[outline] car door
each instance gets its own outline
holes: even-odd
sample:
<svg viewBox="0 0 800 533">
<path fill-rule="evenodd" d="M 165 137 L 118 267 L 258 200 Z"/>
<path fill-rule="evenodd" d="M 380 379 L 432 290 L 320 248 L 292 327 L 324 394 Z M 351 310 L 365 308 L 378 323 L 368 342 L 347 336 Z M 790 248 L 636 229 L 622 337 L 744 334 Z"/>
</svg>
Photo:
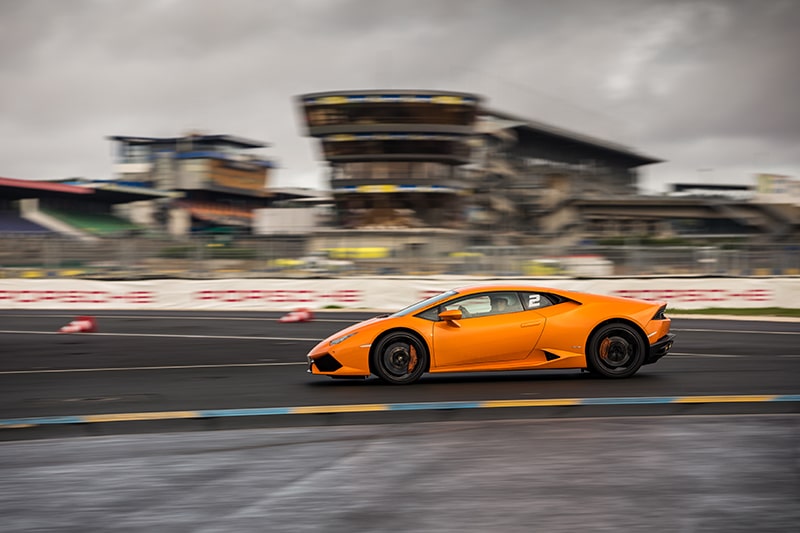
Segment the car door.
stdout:
<svg viewBox="0 0 800 533">
<path fill-rule="evenodd" d="M 454 322 L 438 321 L 433 324 L 433 365 L 437 368 L 455 367 L 485 363 L 487 366 L 525 359 L 534 348 L 544 328 L 546 319 L 534 311 L 526 310 L 520 302 L 519 295 L 513 291 L 476 294 L 450 301 L 440 307 L 440 311 L 454 309 L 461 309 L 463 318 Z M 506 310 L 499 311 L 492 308 L 492 299 L 505 298 L 508 305 Z"/>
</svg>

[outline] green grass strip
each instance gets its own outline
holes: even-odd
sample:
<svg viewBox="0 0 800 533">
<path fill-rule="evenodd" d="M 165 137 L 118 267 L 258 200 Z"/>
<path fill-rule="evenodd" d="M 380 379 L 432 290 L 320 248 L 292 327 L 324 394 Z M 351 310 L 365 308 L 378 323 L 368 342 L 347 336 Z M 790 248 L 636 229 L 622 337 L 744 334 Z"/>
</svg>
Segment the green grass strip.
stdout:
<svg viewBox="0 0 800 533">
<path fill-rule="evenodd" d="M 688 315 L 692 314 L 703 315 L 720 315 L 743 316 L 767 316 L 790 317 L 800 317 L 800 308 L 762 307 L 764 308 L 717 308 L 695 309 L 688 310 L 673 308 L 668 308 L 667 313 L 677 315 Z"/>
</svg>

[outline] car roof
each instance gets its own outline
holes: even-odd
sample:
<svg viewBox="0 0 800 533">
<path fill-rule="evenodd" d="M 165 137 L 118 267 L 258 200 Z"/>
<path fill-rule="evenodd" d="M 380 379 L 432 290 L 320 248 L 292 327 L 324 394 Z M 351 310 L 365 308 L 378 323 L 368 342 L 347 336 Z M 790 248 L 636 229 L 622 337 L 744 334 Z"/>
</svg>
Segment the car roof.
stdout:
<svg viewBox="0 0 800 533">
<path fill-rule="evenodd" d="M 489 284 L 485 285 L 474 285 L 459 287 L 454 290 L 461 295 L 485 292 L 506 291 L 524 291 L 545 292 L 561 294 L 569 291 L 540 286 L 516 284 Z"/>
</svg>

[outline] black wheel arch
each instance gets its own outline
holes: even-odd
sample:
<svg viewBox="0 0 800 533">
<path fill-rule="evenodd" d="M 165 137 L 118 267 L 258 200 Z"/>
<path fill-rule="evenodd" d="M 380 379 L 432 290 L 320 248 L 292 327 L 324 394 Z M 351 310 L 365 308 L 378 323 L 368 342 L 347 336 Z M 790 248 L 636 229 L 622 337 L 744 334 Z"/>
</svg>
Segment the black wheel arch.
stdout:
<svg viewBox="0 0 800 533">
<path fill-rule="evenodd" d="M 373 366 L 375 351 L 382 339 L 391 334 L 396 333 L 405 333 L 415 337 L 420 343 L 424 345 L 428 355 L 426 359 L 425 368 L 424 372 L 426 373 L 430 371 L 431 357 L 431 351 L 428 343 L 423 336 L 413 329 L 399 327 L 385 330 L 373 340 L 370 347 L 369 356 L 369 369 L 372 374 L 376 374 Z"/>
</svg>

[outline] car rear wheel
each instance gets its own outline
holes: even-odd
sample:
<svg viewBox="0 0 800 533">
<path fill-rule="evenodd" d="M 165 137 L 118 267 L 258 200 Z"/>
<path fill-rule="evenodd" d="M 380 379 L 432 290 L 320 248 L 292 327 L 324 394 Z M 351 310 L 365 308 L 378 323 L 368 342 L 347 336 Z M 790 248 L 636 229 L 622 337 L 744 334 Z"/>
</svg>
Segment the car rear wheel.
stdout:
<svg viewBox="0 0 800 533">
<path fill-rule="evenodd" d="M 380 379 L 391 384 L 409 384 L 418 380 L 426 370 L 428 361 L 428 355 L 427 346 L 417 337 L 407 332 L 393 332 L 381 339 L 373 353 L 373 370 Z"/>
<path fill-rule="evenodd" d="M 622 323 L 607 324 L 596 331 L 591 340 L 587 352 L 587 362 L 591 371 L 606 377 L 617 378 L 624 378 L 635 374 L 642 365 L 646 354 L 646 348 L 645 343 L 640 334 L 630 325 Z"/>
</svg>

